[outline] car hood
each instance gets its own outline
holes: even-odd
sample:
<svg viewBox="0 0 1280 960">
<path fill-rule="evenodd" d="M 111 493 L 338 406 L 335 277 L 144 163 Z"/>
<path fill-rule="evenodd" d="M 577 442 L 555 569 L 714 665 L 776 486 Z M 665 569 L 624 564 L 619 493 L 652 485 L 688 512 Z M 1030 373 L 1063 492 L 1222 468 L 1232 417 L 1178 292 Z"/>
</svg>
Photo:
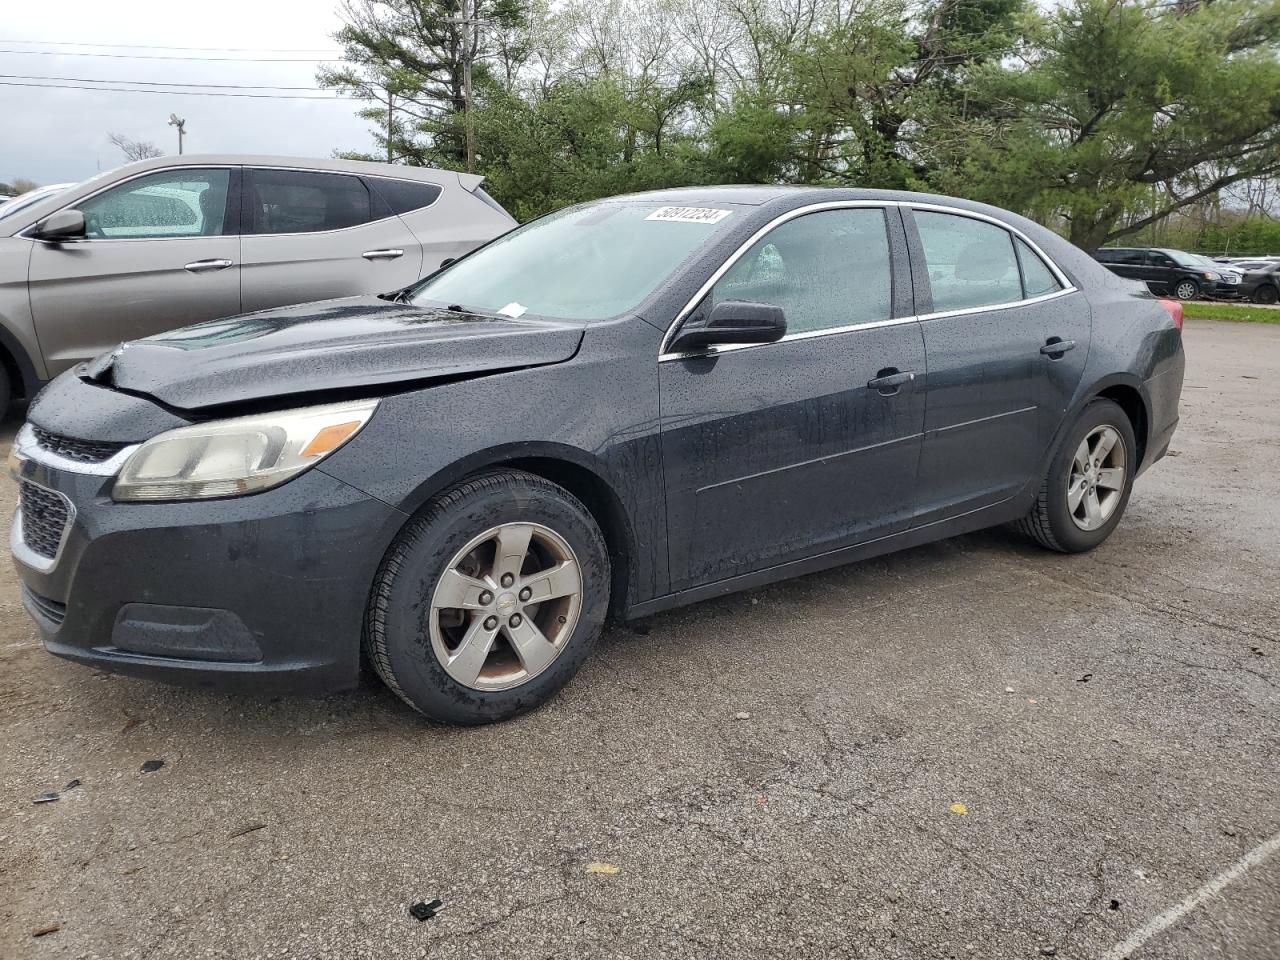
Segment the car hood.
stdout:
<svg viewBox="0 0 1280 960">
<path fill-rule="evenodd" d="M 177 409 L 191 410 L 298 394 L 366 390 L 382 386 L 470 376 L 562 362 L 574 356 L 583 336 L 581 325 L 474 314 L 363 297 L 306 304 L 203 323 L 128 343 L 83 365 L 78 372 L 83 379 L 154 398 Z"/>
</svg>

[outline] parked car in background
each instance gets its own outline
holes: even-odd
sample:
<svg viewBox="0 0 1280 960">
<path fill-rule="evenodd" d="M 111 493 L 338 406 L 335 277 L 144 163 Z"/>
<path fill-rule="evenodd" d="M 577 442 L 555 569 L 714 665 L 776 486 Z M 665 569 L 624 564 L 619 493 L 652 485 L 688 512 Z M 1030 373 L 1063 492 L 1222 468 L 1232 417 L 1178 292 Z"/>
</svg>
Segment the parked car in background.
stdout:
<svg viewBox="0 0 1280 960">
<path fill-rule="evenodd" d="M 1267 259 L 1243 261 L 1236 264 L 1235 268 L 1243 271 L 1239 293 L 1241 298 L 1262 304 L 1274 304 L 1280 301 L 1280 261 Z"/>
<path fill-rule="evenodd" d="M 1222 265 L 1207 265 L 1196 255 L 1173 249 L 1156 248 L 1104 247 L 1097 250 L 1094 255 L 1095 259 L 1108 269 L 1120 276 L 1145 282 L 1151 291 L 1159 295 L 1172 295 L 1181 300 L 1193 300 L 1203 295 L 1231 295 L 1235 285 L 1223 280 Z"/>
<path fill-rule="evenodd" d="M 0 220 L 0 406 L 14 396 L 31 396 L 45 380 L 122 342 L 205 320 L 307 301 L 397 290 L 515 226 L 515 220 L 482 190 L 479 176 L 425 168 L 346 161 L 222 155 L 190 155 L 137 162 L 36 201 Z"/>
<path fill-rule="evenodd" d="M 24 602 L 50 652 L 94 667 L 200 685 L 259 684 L 330 690 L 355 684 L 365 656 L 394 692 L 431 718 L 466 724 L 502 720 L 548 700 L 587 660 L 607 614 L 635 617 L 1009 521 L 1051 550 L 1077 553 L 1100 545 L 1118 526 L 1136 478 L 1168 451 L 1183 381 L 1182 306 L 1119 280 L 1050 230 L 1001 209 L 947 197 L 869 190 L 780 187 L 706 187 L 625 196 L 576 206 L 537 220 L 468 255 L 392 300 L 365 297 L 259 312 L 140 340 L 56 379 L 32 405 L 12 455 L 21 501 L 11 537 Z M 762 658 L 796 638 L 760 637 Z"/>
<path fill-rule="evenodd" d="M 0 204 L 0 219 L 17 213 L 36 203 L 65 191 L 75 185 L 70 183 L 61 183 L 36 188 L 27 192 L 11 198 Z"/>
</svg>

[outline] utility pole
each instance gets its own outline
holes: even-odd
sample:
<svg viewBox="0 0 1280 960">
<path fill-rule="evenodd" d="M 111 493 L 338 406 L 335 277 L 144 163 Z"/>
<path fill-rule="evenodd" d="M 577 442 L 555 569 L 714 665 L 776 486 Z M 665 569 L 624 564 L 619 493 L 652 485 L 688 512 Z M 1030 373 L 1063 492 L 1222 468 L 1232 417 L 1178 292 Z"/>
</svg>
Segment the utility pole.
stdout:
<svg viewBox="0 0 1280 960">
<path fill-rule="evenodd" d="M 177 127 L 178 137 L 178 154 L 183 155 L 183 144 L 185 132 L 185 119 L 177 117 L 176 113 L 171 113 L 168 123 L 168 125 Z"/>
<path fill-rule="evenodd" d="M 472 61 L 478 45 L 475 39 L 479 22 L 474 17 L 474 0 L 462 0 L 463 21 L 465 32 L 463 71 L 466 135 L 466 171 L 471 174 L 475 174 L 475 139 L 472 86 Z"/>
<path fill-rule="evenodd" d="M 394 97 L 394 93 L 391 89 L 387 89 L 387 114 L 386 137 L 386 159 L 389 164 L 393 162 L 393 150 L 392 139 L 394 127 L 393 113 Z"/>
</svg>

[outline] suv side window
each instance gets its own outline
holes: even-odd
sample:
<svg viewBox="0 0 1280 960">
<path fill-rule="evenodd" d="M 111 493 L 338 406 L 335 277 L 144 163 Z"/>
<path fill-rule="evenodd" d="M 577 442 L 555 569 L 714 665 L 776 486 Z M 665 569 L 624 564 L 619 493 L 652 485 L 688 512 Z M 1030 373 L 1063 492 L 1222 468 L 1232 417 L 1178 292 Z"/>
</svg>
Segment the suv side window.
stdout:
<svg viewBox="0 0 1280 960">
<path fill-rule="evenodd" d="M 933 298 L 933 310 L 939 312 L 1011 303 L 1023 299 L 1022 285 L 1011 233 L 999 226 L 959 215 L 917 210 L 913 212 L 925 256 Z"/>
<path fill-rule="evenodd" d="M 247 170 L 245 190 L 249 229 L 245 232 L 256 234 L 288 234 L 338 230 L 366 223 L 371 220 L 371 204 L 369 191 L 359 177 L 342 174 L 264 169 Z"/>
<path fill-rule="evenodd" d="M 726 300 L 743 300 L 768 303 L 782 307 L 786 316 L 788 333 L 810 332 L 891 318 L 892 279 L 885 216 L 881 208 L 849 208 L 810 213 L 781 224 L 751 246 L 716 283 L 708 295 L 707 307 Z"/>
<path fill-rule="evenodd" d="M 1150 251 L 1147 255 L 1147 261 L 1148 265 L 1171 268 L 1175 268 L 1177 265 L 1173 259 L 1164 254 L 1157 251 Z"/>
<path fill-rule="evenodd" d="M 375 177 L 364 177 L 364 181 L 370 188 L 374 198 L 374 220 L 394 214 L 405 214 L 431 205 L 441 194 L 443 188 L 434 184 Z"/>
<path fill-rule="evenodd" d="M 87 239 L 142 239 L 217 236 L 224 235 L 231 170 L 183 168 L 141 176 L 109 189 L 76 205 L 85 217 Z"/>
</svg>

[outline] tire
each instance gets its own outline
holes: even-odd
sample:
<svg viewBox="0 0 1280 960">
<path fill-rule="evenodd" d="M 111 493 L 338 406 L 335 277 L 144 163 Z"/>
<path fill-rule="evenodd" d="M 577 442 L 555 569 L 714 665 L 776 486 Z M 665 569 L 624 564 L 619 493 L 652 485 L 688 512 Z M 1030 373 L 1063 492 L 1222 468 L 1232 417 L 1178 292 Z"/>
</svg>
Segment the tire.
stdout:
<svg viewBox="0 0 1280 960">
<path fill-rule="evenodd" d="M 1052 459 L 1031 512 L 1017 524 L 1018 528 L 1048 549 L 1066 553 L 1084 552 L 1093 549 L 1107 539 L 1120 521 L 1131 493 L 1137 463 L 1137 445 L 1133 427 L 1125 411 L 1111 400 L 1099 398 L 1089 403 L 1081 413 Z M 1089 472 L 1080 470 L 1080 453 L 1084 448 L 1096 453 L 1094 438 L 1103 439 L 1114 435 L 1114 442 L 1102 459 L 1102 469 Z M 1091 517 L 1088 499 L 1091 491 L 1099 508 L 1099 514 Z M 1085 491 L 1073 507 L 1073 489 L 1078 487 Z M 1118 465 L 1122 473 L 1118 476 L 1113 472 Z"/>
<path fill-rule="evenodd" d="M 2 420 L 7 413 L 12 403 L 12 386 L 8 372 L 2 364 L 0 364 L 0 420 Z"/>
<path fill-rule="evenodd" d="M 1269 284 L 1265 284 L 1258 287 L 1255 291 L 1252 298 L 1255 303 L 1262 304 L 1275 304 L 1280 298 L 1280 290 L 1275 286 Z"/>
<path fill-rule="evenodd" d="M 598 640 L 609 606 L 611 575 L 608 550 L 594 518 L 578 499 L 554 483 L 523 471 L 507 470 L 477 475 L 439 494 L 401 531 L 378 569 L 366 616 L 364 648 L 377 674 L 401 699 L 431 719 L 455 724 L 472 725 L 506 720 L 548 701 L 578 670 Z"/>
<path fill-rule="evenodd" d="M 1181 279 L 1174 286 L 1173 293 L 1176 298 L 1183 301 L 1189 301 L 1197 299 L 1200 295 L 1200 286 L 1196 281 L 1188 279 Z"/>
</svg>

